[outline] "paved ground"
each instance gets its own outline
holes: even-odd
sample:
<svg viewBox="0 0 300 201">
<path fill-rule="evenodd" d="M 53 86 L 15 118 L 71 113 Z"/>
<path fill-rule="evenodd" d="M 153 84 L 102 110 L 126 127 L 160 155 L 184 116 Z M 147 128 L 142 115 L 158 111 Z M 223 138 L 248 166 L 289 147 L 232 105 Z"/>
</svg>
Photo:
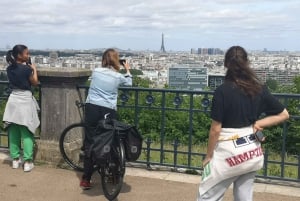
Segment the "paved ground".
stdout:
<svg viewBox="0 0 300 201">
<path fill-rule="evenodd" d="M 13 170 L 10 166 L 11 161 L 5 160 L 5 156 L 0 154 L 0 200 L 3 201 L 89 201 L 106 201 L 101 188 L 99 175 L 95 174 L 93 178 L 94 184 L 94 188 L 88 191 L 82 191 L 79 187 L 79 179 L 81 174 L 68 170 L 52 168 L 45 166 L 36 166 L 32 172 L 28 173 L 24 173 L 22 169 Z M 118 198 L 118 201 L 195 201 L 196 194 L 200 177 L 198 176 L 167 172 L 157 171 L 151 171 L 135 168 L 127 168 L 126 172 L 125 183 L 121 193 Z M 254 201 L 300 201 L 300 188 L 281 186 L 262 184 L 255 184 L 255 188 Z M 230 188 L 225 197 L 224 201 L 228 201 L 233 200 Z"/>
</svg>

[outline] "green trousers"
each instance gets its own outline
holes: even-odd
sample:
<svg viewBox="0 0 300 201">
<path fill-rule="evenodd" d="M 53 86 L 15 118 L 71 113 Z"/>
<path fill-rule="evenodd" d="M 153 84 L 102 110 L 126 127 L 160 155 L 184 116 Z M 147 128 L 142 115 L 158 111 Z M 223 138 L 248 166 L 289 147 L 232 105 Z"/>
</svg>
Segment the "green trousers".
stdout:
<svg viewBox="0 0 300 201">
<path fill-rule="evenodd" d="M 29 131 L 27 127 L 20 125 L 15 124 L 11 124 L 8 128 L 9 140 L 9 144 L 10 154 L 12 159 L 18 159 L 20 156 L 21 142 L 23 142 L 23 160 L 26 161 L 30 161 L 34 158 L 33 157 L 34 135 Z"/>
</svg>

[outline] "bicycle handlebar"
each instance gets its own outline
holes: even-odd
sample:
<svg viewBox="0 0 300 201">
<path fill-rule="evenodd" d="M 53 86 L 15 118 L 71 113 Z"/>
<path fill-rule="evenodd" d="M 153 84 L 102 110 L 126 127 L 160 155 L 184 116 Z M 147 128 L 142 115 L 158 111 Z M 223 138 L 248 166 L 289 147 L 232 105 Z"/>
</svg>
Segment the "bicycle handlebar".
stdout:
<svg viewBox="0 0 300 201">
<path fill-rule="evenodd" d="M 78 108 L 81 108 L 85 106 L 85 103 L 79 102 L 81 101 L 76 100 L 75 103 Z"/>
</svg>

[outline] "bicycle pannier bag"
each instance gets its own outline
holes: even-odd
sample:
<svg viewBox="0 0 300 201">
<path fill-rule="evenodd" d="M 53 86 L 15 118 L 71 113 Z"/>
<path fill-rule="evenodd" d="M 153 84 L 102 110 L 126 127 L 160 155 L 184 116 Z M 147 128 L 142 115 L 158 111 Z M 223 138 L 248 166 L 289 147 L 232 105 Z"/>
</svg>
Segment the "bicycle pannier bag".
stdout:
<svg viewBox="0 0 300 201">
<path fill-rule="evenodd" d="M 129 161 L 136 161 L 139 157 L 141 153 L 142 147 L 143 139 L 141 135 L 135 126 L 130 125 L 126 123 L 114 120 L 114 128 L 115 128 L 118 133 L 119 131 L 120 136 L 124 136 L 122 138 L 124 143 L 126 160 Z"/>
<path fill-rule="evenodd" d="M 94 164 L 98 165 L 105 164 L 106 160 L 111 156 L 111 148 L 113 141 L 114 134 L 114 130 L 108 130 L 98 135 L 95 135 L 93 138 L 93 142 L 90 148 L 90 156 Z"/>
<path fill-rule="evenodd" d="M 136 128 L 135 126 L 131 127 L 126 131 L 127 133 L 126 137 L 124 141 L 126 158 L 127 161 L 136 161 L 139 157 L 141 153 L 143 140 L 142 136 L 140 134 Z"/>
</svg>

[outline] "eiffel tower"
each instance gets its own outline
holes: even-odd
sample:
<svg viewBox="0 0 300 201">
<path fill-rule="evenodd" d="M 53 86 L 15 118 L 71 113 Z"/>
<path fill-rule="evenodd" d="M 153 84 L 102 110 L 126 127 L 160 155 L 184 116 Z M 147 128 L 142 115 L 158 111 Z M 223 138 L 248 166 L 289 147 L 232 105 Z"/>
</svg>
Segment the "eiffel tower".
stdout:
<svg viewBox="0 0 300 201">
<path fill-rule="evenodd" d="M 160 51 L 164 53 L 166 52 L 164 44 L 164 35 L 162 32 L 162 40 L 161 47 Z"/>
</svg>

